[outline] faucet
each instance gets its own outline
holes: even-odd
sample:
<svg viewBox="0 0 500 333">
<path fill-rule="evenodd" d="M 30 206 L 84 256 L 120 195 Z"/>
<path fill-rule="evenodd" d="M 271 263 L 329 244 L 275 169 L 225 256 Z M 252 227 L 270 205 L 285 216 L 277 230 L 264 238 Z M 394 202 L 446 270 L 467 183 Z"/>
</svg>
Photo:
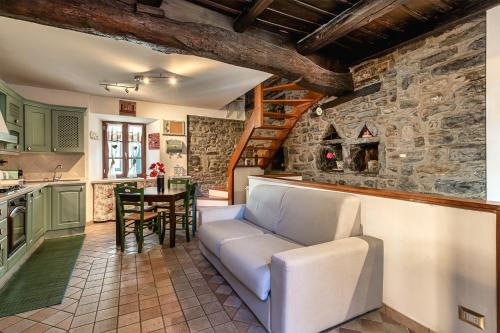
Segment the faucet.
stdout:
<svg viewBox="0 0 500 333">
<path fill-rule="evenodd" d="M 53 172 L 53 176 L 52 181 L 54 182 L 59 181 L 62 176 L 62 172 L 58 178 L 56 175 L 58 169 L 62 169 L 62 164 L 58 164 L 55 168 Z"/>
</svg>

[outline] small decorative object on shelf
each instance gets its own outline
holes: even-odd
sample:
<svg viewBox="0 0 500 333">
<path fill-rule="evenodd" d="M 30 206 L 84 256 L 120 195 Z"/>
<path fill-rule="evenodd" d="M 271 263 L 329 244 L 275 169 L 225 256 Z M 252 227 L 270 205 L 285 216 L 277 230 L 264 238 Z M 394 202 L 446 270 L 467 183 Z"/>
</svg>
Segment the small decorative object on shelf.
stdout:
<svg viewBox="0 0 500 333">
<path fill-rule="evenodd" d="M 367 169 L 369 173 L 377 173 L 378 171 L 378 160 L 369 160 L 367 164 Z"/>
<path fill-rule="evenodd" d="M 164 180 L 165 168 L 164 164 L 160 162 L 156 162 L 156 163 L 151 164 L 149 168 L 150 172 L 150 177 L 156 177 L 157 184 L 157 188 L 158 192 L 163 192 L 164 190 L 164 186 L 165 182 Z"/>
<path fill-rule="evenodd" d="M 178 177 L 182 176 L 186 175 L 185 174 L 184 170 L 185 171 L 183 167 L 177 164 L 176 165 L 175 167 L 174 165 L 174 176 Z"/>
<path fill-rule="evenodd" d="M 108 178 L 111 179 L 115 179 L 116 177 L 116 163 L 115 159 L 116 155 L 116 150 L 118 146 L 115 144 L 111 146 L 112 150 L 111 151 L 111 161 L 108 172 Z"/>
<path fill-rule="evenodd" d="M 133 148 L 132 159 L 131 163 L 132 163 L 127 176 L 129 177 L 127 178 L 137 178 L 137 164 L 138 152 L 138 147 L 136 144 Z"/>
</svg>

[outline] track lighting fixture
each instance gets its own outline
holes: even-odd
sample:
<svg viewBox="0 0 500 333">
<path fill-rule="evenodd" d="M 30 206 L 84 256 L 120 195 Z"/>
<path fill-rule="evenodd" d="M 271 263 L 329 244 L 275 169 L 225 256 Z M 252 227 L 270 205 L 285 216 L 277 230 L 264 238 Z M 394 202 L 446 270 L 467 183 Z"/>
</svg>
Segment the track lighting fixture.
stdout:
<svg viewBox="0 0 500 333">
<path fill-rule="evenodd" d="M 152 82 L 152 80 L 161 79 L 166 79 L 170 85 L 176 85 L 178 82 L 178 78 L 174 76 L 167 76 L 161 73 L 157 74 L 139 75 L 134 76 L 134 83 L 105 82 L 101 82 L 100 85 L 104 87 L 107 92 L 111 92 L 110 87 L 124 89 L 125 93 L 129 93 L 131 88 L 136 92 L 138 92 L 141 84 L 148 84 Z"/>
</svg>

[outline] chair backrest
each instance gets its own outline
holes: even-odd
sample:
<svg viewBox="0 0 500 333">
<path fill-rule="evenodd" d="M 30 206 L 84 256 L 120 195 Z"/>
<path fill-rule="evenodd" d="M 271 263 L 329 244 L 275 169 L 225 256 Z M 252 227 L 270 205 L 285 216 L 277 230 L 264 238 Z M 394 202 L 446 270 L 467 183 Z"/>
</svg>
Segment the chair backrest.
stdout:
<svg viewBox="0 0 500 333">
<path fill-rule="evenodd" d="M 115 188 L 115 193 L 119 215 L 122 220 L 126 213 L 138 213 L 142 222 L 144 219 L 144 189 L 139 189 L 135 187 L 131 186 L 124 186 L 120 185 Z"/>
<path fill-rule="evenodd" d="M 168 184 L 168 188 L 180 186 L 184 187 L 188 188 L 187 187 L 190 183 L 190 179 L 188 178 L 169 178 L 168 181 L 167 186 Z"/>
</svg>

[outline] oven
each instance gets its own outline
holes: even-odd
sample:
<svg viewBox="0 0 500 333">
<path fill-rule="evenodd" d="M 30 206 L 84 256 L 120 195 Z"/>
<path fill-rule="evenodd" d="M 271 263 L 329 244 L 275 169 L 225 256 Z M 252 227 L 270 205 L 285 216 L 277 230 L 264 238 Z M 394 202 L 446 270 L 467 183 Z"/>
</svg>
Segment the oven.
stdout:
<svg viewBox="0 0 500 333">
<path fill-rule="evenodd" d="M 26 235 L 26 195 L 23 195 L 10 200 L 8 200 L 8 217 L 7 221 L 8 239 L 8 255 L 9 257 L 18 249 L 26 243 L 27 236 Z"/>
</svg>

